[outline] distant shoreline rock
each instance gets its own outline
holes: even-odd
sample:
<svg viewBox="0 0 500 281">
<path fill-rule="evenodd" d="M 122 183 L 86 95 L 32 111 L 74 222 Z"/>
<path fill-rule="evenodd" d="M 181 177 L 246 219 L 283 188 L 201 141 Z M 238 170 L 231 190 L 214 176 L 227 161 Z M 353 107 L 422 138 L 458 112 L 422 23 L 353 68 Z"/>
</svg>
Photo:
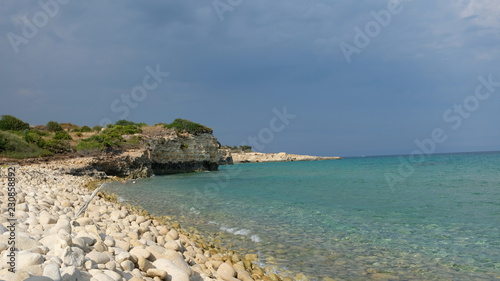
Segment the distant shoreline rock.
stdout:
<svg viewBox="0 0 500 281">
<path fill-rule="evenodd" d="M 232 152 L 232 158 L 234 163 L 245 163 L 268 162 L 280 162 L 303 161 L 309 161 L 330 160 L 334 160 L 343 159 L 340 157 L 329 157 L 313 156 L 305 155 L 289 154 L 284 152 L 276 153 L 245 152 L 236 153 Z"/>
</svg>

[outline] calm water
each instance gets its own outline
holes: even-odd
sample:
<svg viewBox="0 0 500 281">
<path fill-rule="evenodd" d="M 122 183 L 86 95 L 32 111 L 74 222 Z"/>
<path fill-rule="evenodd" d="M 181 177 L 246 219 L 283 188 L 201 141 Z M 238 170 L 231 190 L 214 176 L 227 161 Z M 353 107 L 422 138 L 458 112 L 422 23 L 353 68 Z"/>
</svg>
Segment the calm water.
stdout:
<svg viewBox="0 0 500 281">
<path fill-rule="evenodd" d="M 107 188 L 119 194 L 125 201 L 140 205 L 155 215 L 174 215 L 185 226 L 194 226 L 206 234 L 223 232 L 225 242 L 234 244 L 236 248 L 253 249 L 260 254 L 262 264 L 275 265 L 281 269 L 304 273 L 319 278 L 325 276 L 334 277 L 340 280 L 368 280 L 372 274 L 396 275 L 402 280 L 491 280 L 500 276 L 500 153 L 439 154 L 427 157 L 424 162 L 413 166 L 414 172 L 400 183 L 390 188 L 384 174 L 391 173 L 398 174 L 401 157 L 372 157 L 310 162 L 262 163 L 221 166 L 218 172 L 186 174 L 154 177 L 124 184 L 114 183 Z"/>
</svg>

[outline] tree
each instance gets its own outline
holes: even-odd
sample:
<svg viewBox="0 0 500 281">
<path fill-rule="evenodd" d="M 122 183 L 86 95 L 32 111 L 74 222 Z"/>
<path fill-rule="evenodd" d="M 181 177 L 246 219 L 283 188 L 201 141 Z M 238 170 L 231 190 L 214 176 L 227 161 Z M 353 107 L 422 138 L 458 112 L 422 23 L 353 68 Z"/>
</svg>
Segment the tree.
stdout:
<svg viewBox="0 0 500 281">
<path fill-rule="evenodd" d="M 60 124 L 54 121 L 50 121 L 46 124 L 46 128 L 47 130 L 52 132 L 63 131 L 63 129 Z"/>
<path fill-rule="evenodd" d="M 29 124 L 13 116 L 9 115 L 2 115 L 2 117 L 0 120 L 0 130 L 4 130 L 21 131 L 28 129 L 29 129 Z"/>
</svg>

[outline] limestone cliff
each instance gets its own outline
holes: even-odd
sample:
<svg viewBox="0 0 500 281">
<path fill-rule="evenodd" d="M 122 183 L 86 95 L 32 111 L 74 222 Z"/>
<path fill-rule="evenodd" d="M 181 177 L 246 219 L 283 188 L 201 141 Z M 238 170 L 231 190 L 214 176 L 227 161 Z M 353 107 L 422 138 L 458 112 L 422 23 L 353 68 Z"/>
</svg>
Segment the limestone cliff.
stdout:
<svg viewBox="0 0 500 281">
<path fill-rule="evenodd" d="M 288 154 L 284 152 L 276 153 L 270 153 L 248 152 L 241 152 L 239 153 L 232 153 L 232 156 L 234 163 L 243 163 L 266 162 L 277 162 L 300 161 L 305 161 L 326 160 L 341 159 L 341 157 L 324 157 L 304 155 Z"/>
<path fill-rule="evenodd" d="M 217 170 L 220 164 L 232 164 L 232 160 L 231 155 L 228 151 L 220 149 L 220 145 L 215 137 L 211 134 L 202 134 L 198 135 L 184 134 L 178 134 L 172 130 L 164 130 L 159 135 L 143 134 L 137 134 L 133 136 L 141 138 L 141 143 L 138 148 L 120 152 L 109 155 L 98 156 L 93 158 L 88 165 L 79 169 L 72 169 L 71 174 L 94 174 L 97 172 L 104 172 L 108 176 L 131 177 L 135 178 L 140 177 L 147 177 L 153 175 L 160 175 L 180 173 L 200 171 L 213 171 Z"/>
</svg>

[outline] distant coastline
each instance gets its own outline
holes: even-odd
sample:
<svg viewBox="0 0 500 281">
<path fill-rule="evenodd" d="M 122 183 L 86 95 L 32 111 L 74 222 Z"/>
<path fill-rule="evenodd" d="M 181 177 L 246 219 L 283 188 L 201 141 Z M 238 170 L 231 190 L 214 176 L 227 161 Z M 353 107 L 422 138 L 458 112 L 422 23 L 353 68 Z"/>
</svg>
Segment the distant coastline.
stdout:
<svg viewBox="0 0 500 281">
<path fill-rule="evenodd" d="M 232 152 L 231 154 L 234 163 L 245 163 L 268 162 L 280 162 L 303 161 L 309 161 L 332 160 L 338 160 L 343 158 L 341 157 L 329 157 L 315 156 L 305 155 L 289 154 L 284 152 L 276 153 L 271 153 L 249 152 Z"/>
</svg>

